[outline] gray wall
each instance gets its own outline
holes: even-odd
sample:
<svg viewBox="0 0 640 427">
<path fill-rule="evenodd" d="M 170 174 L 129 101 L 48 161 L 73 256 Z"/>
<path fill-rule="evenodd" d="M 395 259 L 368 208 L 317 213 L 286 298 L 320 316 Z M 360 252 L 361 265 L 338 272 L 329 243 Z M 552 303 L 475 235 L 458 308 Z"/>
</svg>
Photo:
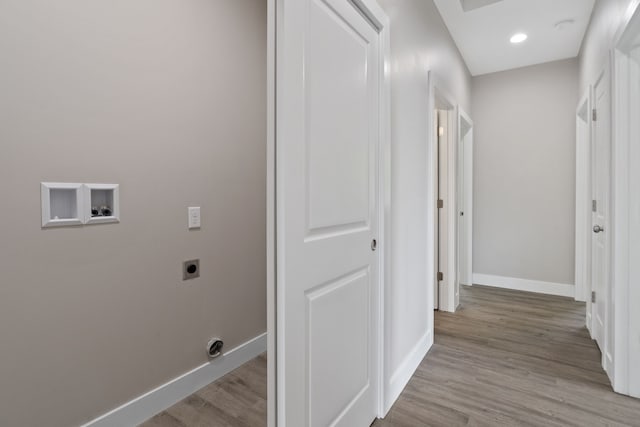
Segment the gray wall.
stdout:
<svg viewBox="0 0 640 427">
<path fill-rule="evenodd" d="M 567 284 L 574 284 L 575 176 L 575 111 L 578 100 L 578 65 L 577 58 L 474 77 L 472 87 L 472 118 L 474 122 L 474 273 Z"/>
<path fill-rule="evenodd" d="M 0 235 L 0 426 L 71 426 L 89 420 L 207 361 L 203 348 L 210 336 L 221 335 L 228 350 L 266 331 L 265 274 L 266 2 L 262 0 L 56 0 L 5 0 L 0 3 L 0 192 L 3 207 Z M 122 224 L 46 230 L 40 228 L 40 181 L 120 183 Z M 201 258 L 202 278 L 191 282 L 181 282 L 181 261 L 194 257 Z M 187 232 L 187 206 L 202 206 L 202 230 Z"/>
<path fill-rule="evenodd" d="M 470 75 L 462 58 L 432 0 L 378 0 L 390 18 L 391 38 L 391 171 L 391 222 L 392 234 L 391 281 L 386 298 L 387 307 L 385 313 L 389 322 L 388 331 L 387 380 L 397 371 L 431 326 L 427 324 L 428 318 L 427 301 L 432 299 L 433 272 L 427 270 L 427 260 L 434 259 L 427 246 L 427 197 L 429 185 L 427 178 L 428 167 L 427 144 L 429 136 L 428 121 L 429 115 L 427 74 L 430 69 L 437 74 L 460 104 L 469 112 L 470 102 Z M 405 384 L 395 384 L 401 388 Z"/>
<path fill-rule="evenodd" d="M 584 38 L 579 58 L 580 64 L 579 78 L 580 82 L 580 95 L 586 93 L 589 85 L 594 83 L 602 71 L 608 58 L 609 52 L 617 32 L 624 20 L 629 10 L 640 4 L 640 0 L 596 0 L 590 23 Z"/>
</svg>

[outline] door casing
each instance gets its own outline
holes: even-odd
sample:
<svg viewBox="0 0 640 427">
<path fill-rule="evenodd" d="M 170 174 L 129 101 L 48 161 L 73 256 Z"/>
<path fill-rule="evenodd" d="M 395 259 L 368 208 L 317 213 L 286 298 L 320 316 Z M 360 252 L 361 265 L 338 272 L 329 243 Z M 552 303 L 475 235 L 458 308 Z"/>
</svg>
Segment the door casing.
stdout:
<svg viewBox="0 0 640 427">
<path fill-rule="evenodd" d="M 575 300 L 587 302 L 587 315 L 586 322 L 587 328 L 591 331 L 591 276 L 590 267 L 592 230 L 591 225 L 592 200 L 590 176 L 591 166 L 591 120 L 592 116 L 591 85 L 581 98 L 576 110 L 576 199 L 575 284 Z"/>
<path fill-rule="evenodd" d="M 608 62 L 594 84 L 593 101 L 593 108 L 599 116 L 592 122 L 591 143 L 592 198 L 597 204 L 597 211 L 593 211 L 590 226 L 591 230 L 596 224 L 604 228 L 604 232 L 597 234 L 592 231 L 591 236 L 592 260 L 591 264 L 592 274 L 592 289 L 596 294 L 596 302 L 592 307 L 592 332 L 601 349 L 603 366 L 608 373 L 612 360 L 611 349 L 609 345 L 612 336 L 608 333 L 610 327 L 608 310 L 610 298 L 611 283 L 610 279 L 611 239 L 610 207 L 611 147 L 611 104 L 610 73 Z M 603 104 L 599 103 L 599 92 L 604 98 Z M 602 177 L 597 176 L 599 170 L 603 170 Z M 602 241 L 600 246 L 596 243 L 598 239 Z M 600 144 L 604 150 L 598 152 Z M 598 273 L 598 267 L 603 270 Z M 600 275 L 602 284 L 598 279 Z M 604 130 L 600 128 L 606 126 Z"/>
<path fill-rule="evenodd" d="M 428 177 L 430 184 L 431 193 L 428 198 L 428 211 L 430 215 L 427 219 L 427 224 L 432 224 L 430 234 L 427 238 L 428 246 L 432 255 L 431 259 L 427 259 L 429 276 L 433 281 L 433 286 L 439 286 L 439 300 L 437 306 L 435 301 L 430 301 L 429 306 L 431 313 L 435 307 L 442 311 L 455 312 L 457 307 L 456 300 L 456 291 L 458 282 L 457 271 L 457 170 L 457 103 L 433 71 L 429 71 L 428 75 L 429 95 L 429 123 L 430 135 L 427 164 L 429 172 Z M 448 139 L 447 144 L 448 154 L 447 164 L 448 168 L 447 181 L 448 193 L 451 200 L 447 215 L 447 237 L 448 241 L 446 271 L 442 272 L 448 279 L 440 285 L 437 276 L 439 263 L 438 256 L 438 210 L 437 203 L 439 182 L 437 124 L 434 112 L 438 110 L 447 110 Z M 435 291 L 429 294 L 435 295 Z M 434 319 L 430 319 L 432 324 Z"/>
<path fill-rule="evenodd" d="M 473 122 L 469 116 L 459 105 L 457 109 L 458 128 L 458 217 L 458 279 L 459 285 L 472 286 L 473 278 L 473 148 Z"/>
<path fill-rule="evenodd" d="M 449 209 L 453 208 L 449 199 L 448 186 L 448 182 L 449 136 L 449 110 L 436 109 L 434 119 L 436 125 L 434 131 L 436 132 L 437 150 L 438 189 L 437 196 L 438 201 L 437 218 L 437 267 L 438 275 L 435 286 L 434 299 L 435 308 L 439 310 L 443 307 L 447 297 L 446 293 L 449 285 L 448 280 L 450 280 L 448 268 L 449 255 L 448 250 L 450 237 L 448 231 L 448 215 Z"/>
</svg>

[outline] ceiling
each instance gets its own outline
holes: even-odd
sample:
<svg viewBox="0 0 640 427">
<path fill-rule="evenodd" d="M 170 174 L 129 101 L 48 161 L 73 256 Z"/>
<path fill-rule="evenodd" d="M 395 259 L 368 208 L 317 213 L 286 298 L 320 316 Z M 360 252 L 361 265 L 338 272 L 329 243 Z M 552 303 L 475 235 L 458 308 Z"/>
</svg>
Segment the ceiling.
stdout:
<svg viewBox="0 0 640 427">
<path fill-rule="evenodd" d="M 589 21 L 595 0 L 434 0 L 472 75 L 474 76 L 557 60 L 577 57 Z M 529 38 L 522 43 L 516 44 L 509 43 L 511 36 L 518 32 L 526 33 Z M 572 24 L 566 24 L 556 28 L 557 22 L 573 20 Z"/>
</svg>

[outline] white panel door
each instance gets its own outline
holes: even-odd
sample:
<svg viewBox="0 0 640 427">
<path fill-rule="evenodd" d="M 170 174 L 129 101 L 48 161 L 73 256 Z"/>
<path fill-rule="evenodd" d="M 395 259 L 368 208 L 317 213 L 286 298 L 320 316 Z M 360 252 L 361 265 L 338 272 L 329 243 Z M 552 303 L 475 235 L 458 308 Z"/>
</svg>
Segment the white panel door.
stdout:
<svg viewBox="0 0 640 427">
<path fill-rule="evenodd" d="M 278 76 L 277 123 L 277 300 L 278 427 L 369 426 L 377 415 L 378 377 L 377 324 L 379 313 L 379 263 L 376 245 L 378 225 L 378 196 L 379 102 L 382 67 L 378 31 L 349 0 L 283 0 Z"/>
<path fill-rule="evenodd" d="M 593 170 L 592 190 L 596 208 L 592 215 L 592 288 L 596 293 L 596 302 L 592 306 L 593 335 L 603 353 L 606 352 L 605 344 L 606 306 L 608 296 L 609 278 L 608 242 L 609 230 L 608 222 L 610 183 L 610 163 L 611 159 L 610 146 L 611 139 L 610 126 L 610 94 L 609 73 L 606 69 L 594 87 L 594 106 L 596 113 L 596 118 L 593 122 L 594 129 L 592 142 L 593 146 L 592 154 Z"/>
</svg>

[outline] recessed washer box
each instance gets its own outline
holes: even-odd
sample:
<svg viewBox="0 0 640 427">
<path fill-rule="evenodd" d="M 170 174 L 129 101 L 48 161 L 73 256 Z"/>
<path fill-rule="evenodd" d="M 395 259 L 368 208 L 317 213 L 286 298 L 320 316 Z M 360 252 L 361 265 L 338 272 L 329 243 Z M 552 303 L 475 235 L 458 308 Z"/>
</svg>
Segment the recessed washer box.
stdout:
<svg viewBox="0 0 640 427">
<path fill-rule="evenodd" d="M 83 200 L 84 195 L 83 190 L 83 185 L 79 183 L 61 183 L 41 182 L 42 222 L 42 228 L 82 225 L 84 223 Z"/>
<path fill-rule="evenodd" d="M 119 184 L 84 184 L 84 208 L 85 224 L 117 223 L 120 219 L 119 198 Z"/>
</svg>

